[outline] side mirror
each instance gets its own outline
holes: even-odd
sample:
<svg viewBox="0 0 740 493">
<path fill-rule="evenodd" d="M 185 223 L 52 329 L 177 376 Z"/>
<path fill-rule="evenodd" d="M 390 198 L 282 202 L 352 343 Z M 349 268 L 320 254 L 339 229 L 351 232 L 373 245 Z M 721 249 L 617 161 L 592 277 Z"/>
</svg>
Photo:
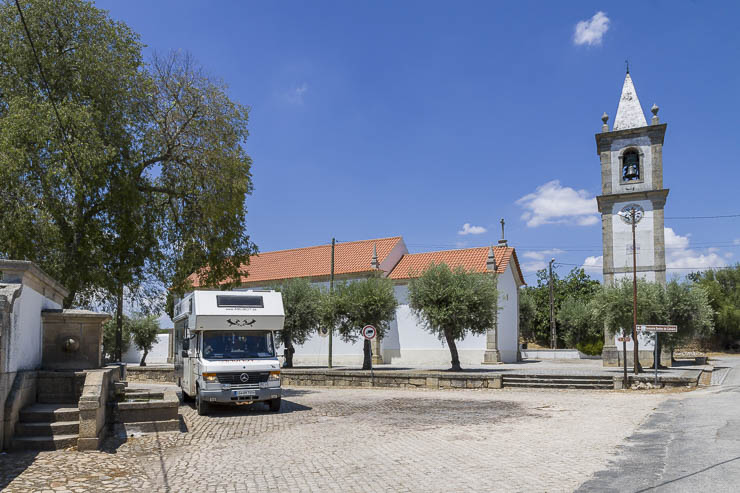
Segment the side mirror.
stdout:
<svg viewBox="0 0 740 493">
<path fill-rule="evenodd" d="M 184 358 L 188 358 L 189 356 L 189 354 L 187 350 L 183 350 L 181 353 L 181 356 Z"/>
<path fill-rule="evenodd" d="M 184 339 L 182 345 L 183 351 L 189 351 L 190 347 L 190 340 L 188 339 Z"/>
</svg>

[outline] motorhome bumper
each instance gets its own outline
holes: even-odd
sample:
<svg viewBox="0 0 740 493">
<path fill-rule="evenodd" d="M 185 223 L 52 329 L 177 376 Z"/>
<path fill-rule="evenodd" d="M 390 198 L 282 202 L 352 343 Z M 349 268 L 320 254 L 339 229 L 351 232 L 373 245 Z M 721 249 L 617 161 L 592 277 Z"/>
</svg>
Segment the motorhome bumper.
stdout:
<svg viewBox="0 0 740 493">
<path fill-rule="evenodd" d="M 278 386 L 274 388 L 244 389 L 200 390 L 202 397 L 206 402 L 223 403 L 230 403 L 256 401 L 262 401 L 269 400 L 281 397 L 281 390 Z"/>
</svg>

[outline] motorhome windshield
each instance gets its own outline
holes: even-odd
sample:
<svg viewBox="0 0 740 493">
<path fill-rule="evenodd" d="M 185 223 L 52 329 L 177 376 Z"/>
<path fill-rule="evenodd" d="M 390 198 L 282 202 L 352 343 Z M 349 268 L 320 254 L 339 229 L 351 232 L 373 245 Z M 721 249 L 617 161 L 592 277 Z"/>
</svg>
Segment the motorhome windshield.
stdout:
<svg viewBox="0 0 740 493">
<path fill-rule="evenodd" d="M 272 333 L 268 331 L 241 332 L 227 331 L 203 331 L 203 358 L 212 360 L 233 359 L 275 358 L 275 352 L 272 337 Z"/>
</svg>

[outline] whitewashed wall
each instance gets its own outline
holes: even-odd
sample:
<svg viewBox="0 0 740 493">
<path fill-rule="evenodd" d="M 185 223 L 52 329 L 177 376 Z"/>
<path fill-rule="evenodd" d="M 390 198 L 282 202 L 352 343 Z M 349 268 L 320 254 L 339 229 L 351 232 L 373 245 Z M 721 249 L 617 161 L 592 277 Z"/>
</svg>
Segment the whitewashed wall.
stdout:
<svg viewBox="0 0 740 493">
<path fill-rule="evenodd" d="M 13 320 L 11 334 L 10 348 L 8 360 L 8 372 L 40 368 L 42 361 L 42 326 L 41 311 L 45 309 L 60 309 L 61 305 L 44 296 L 25 284 L 22 289 L 21 294 L 15 303 L 13 310 Z"/>
<path fill-rule="evenodd" d="M 643 218 L 637 223 L 635 231 L 635 239 L 637 247 L 636 261 L 638 267 L 654 265 L 655 256 L 654 239 L 654 212 L 651 200 L 638 200 L 629 202 L 621 202 L 614 204 L 612 212 L 613 249 L 614 267 L 619 268 L 627 267 L 631 270 L 633 266 L 632 249 L 632 229 L 631 225 L 622 220 L 618 213 L 624 206 L 635 203 L 641 206 L 644 210 Z M 655 272 L 638 272 L 638 276 L 649 281 L 655 281 Z M 627 273 L 615 273 L 615 279 L 620 279 L 624 277 L 632 278 L 632 272 Z"/>
<path fill-rule="evenodd" d="M 169 340 L 170 334 L 159 334 L 152 350 L 147 354 L 146 363 L 149 364 L 163 364 L 167 363 Z M 143 352 L 138 350 L 132 342 L 127 351 L 121 356 L 124 363 L 139 365 Z"/>
</svg>

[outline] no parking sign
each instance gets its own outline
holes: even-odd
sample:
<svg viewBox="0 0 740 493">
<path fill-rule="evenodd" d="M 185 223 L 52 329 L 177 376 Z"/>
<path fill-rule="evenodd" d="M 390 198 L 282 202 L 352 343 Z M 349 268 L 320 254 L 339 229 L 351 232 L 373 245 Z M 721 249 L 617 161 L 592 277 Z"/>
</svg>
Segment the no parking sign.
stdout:
<svg viewBox="0 0 740 493">
<path fill-rule="evenodd" d="M 364 326 L 361 332 L 364 338 L 368 340 L 372 340 L 376 337 L 377 331 L 375 327 L 371 325 L 368 325 Z"/>
</svg>

